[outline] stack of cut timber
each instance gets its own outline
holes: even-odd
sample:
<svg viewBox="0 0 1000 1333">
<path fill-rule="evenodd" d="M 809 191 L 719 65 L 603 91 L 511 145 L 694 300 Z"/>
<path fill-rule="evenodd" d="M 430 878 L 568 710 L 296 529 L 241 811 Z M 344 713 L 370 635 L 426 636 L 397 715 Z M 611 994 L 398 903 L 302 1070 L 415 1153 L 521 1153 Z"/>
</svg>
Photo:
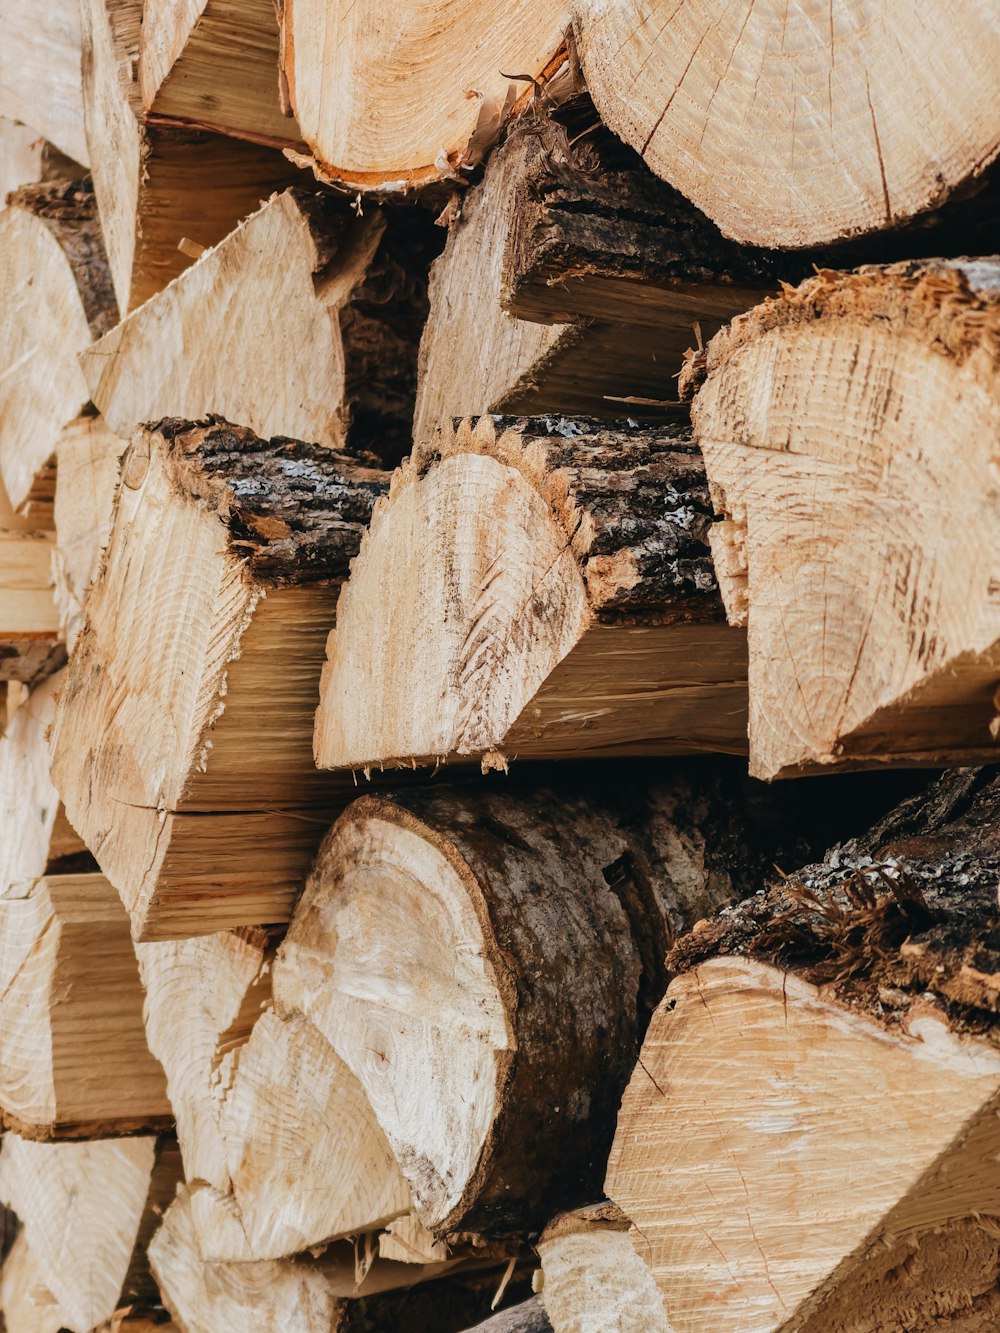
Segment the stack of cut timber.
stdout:
<svg viewBox="0 0 1000 1333">
<path fill-rule="evenodd" d="M 51 0 L 45 12 L 0 0 L 0 1304 L 2 1333 L 973 1333 L 1000 1328 L 1000 774 L 1000 728 L 1000 258 L 1000 22 L 989 0 L 758 3 L 723 0 L 367 0 Z"/>
</svg>

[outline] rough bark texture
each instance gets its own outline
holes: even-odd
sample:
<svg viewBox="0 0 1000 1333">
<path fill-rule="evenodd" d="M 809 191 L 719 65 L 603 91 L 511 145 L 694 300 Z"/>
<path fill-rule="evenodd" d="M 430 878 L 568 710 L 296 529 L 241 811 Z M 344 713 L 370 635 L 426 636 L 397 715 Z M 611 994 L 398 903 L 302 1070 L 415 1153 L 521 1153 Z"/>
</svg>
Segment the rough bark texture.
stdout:
<svg viewBox="0 0 1000 1333">
<path fill-rule="evenodd" d="M 467 1333 L 552 1333 L 552 1327 L 540 1300 L 537 1296 L 509 1310 L 502 1311 L 471 1329 Z"/>
</svg>

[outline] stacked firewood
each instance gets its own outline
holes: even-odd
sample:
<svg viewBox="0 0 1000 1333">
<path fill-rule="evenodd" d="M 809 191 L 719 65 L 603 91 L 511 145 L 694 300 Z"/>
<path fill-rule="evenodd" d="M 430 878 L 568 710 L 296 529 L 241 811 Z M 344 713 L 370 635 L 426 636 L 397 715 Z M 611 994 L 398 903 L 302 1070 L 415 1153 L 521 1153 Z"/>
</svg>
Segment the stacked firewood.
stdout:
<svg viewBox="0 0 1000 1333">
<path fill-rule="evenodd" d="M 1000 365 L 1000 17 L 988 0 L 732 5 L 721 0 L 410 0 L 195 0 L 48 0 L 45 14 L 0 0 L 0 1080 L 0 1327 L 11 1333 L 489 1333 L 985 1333 L 1000 1326 L 1000 772 Z"/>
</svg>

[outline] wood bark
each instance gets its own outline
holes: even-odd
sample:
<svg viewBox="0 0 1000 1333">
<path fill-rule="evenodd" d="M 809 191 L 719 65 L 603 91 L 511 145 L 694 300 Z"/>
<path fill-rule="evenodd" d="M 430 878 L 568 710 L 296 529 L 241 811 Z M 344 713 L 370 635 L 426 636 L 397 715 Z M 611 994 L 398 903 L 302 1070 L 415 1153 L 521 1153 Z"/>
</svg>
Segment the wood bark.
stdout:
<svg viewBox="0 0 1000 1333">
<path fill-rule="evenodd" d="M 565 0 L 521 1 L 501 13 L 476 0 L 444 5 L 440 0 L 417 0 L 402 11 L 383 0 L 362 12 L 345 0 L 328 5 L 321 0 L 284 0 L 282 28 L 282 66 L 292 106 L 311 155 L 309 163 L 319 177 L 354 190 L 403 191 L 446 179 L 461 179 L 461 172 L 475 165 L 499 133 L 516 100 L 533 78 L 542 79 L 565 63 L 560 50 L 568 9 Z"/>
<path fill-rule="evenodd" d="M 31 1142 L 7 1133 L 0 1154 L 0 1196 L 19 1216 L 39 1280 L 56 1299 L 69 1333 L 87 1333 L 112 1316 L 119 1305 L 155 1296 L 145 1256 L 146 1246 L 169 1199 L 173 1196 L 179 1173 L 179 1158 L 169 1142 L 143 1137 L 54 1144 Z"/>
<path fill-rule="evenodd" d="M 672 1327 L 682 1333 L 726 1327 L 739 1318 L 749 1330 L 851 1331 L 926 1330 L 943 1326 L 990 1327 L 1000 1275 L 1000 1180 L 995 1169 L 1000 1101 L 1000 1051 L 997 1039 L 997 899 L 999 782 L 992 772 L 951 773 L 892 813 L 869 834 L 697 928 L 674 946 L 667 963 L 679 973 L 654 1017 L 623 1103 L 608 1170 L 607 1191 L 633 1218 L 636 1250 L 652 1267 Z"/>
<path fill-rule="evenodd" d="M 221 422 L 166 421 L 136 433 L 124 457 L 112 533 L 68 672 L 53 732 L 54 773 L 69 815 L 130 910 L 135 938 L 171 938 L 284 919 L 329 818 L 346 800 L 350 782 L 316 773 L 309 748 L 324 639 L 335 618 L 337 592 L 386 476 L 322 447 L 284 440 L 263 441 L 248 430 Z"/>
<path fill-rule="evenodd" d="M 502 1311 L 471 1329 L 467 1333 L 553 1333 L 553 1327 L 541 1302 L 537 1296 L 509 1310 Z"/>
<path fill-rule="evenodd" d="M 272 0 L 253 0 L 239 5 L 230 0 L 157 0 L 144 6 L 140 43 L 138 79 L 145 114 L 175 120 L 278 146 L 300 144 L 295 121 L 283 113 L 279 85 L 278 21 Z"/>
<path fill-rule="evenodd" d="M 46 6 L 46 23 L 38 24 L 36 13 L 14 0 L 4 0 L 0 8 L 0 27 L 4 34 L 4 58 L 0 68 L 0 116 L 27 125 L 85 168 L 89 164 L 85 137 L 81 77 L 81 32 L 78 0 L 54 0 Z"/>
<path fill-rule="evenodd" d="M 484 419 L 442 430 L 416 451 L 394 478 L 389 498 L 378 506 L 338 606 L 338 629 L 329 639 L 316 724 L 316 757 L 323 768 L 479 760 L 486 766 L 505 766 L 508 757 L 686 753 L 712 749 L 738 753 L 745 748 L 745 644 L 740 631 L 726 627 L 706 541 L 710 506 L 700 457 L 683 431 L 562 419 Z"/>
<path fill-rule="evenodd" d="M 210 412 L 237 421 L 263 436 L 284 435 L 337 447 L 343 446 L 352 423 L 351 442 L 399 458 L 398 442 L 409 439 L 415 388 L 417 343 L 426 308 L 426 273 L 419 254 L 420 223 L 407 214 L 406 227 L 376 209 L 359 218 L 337 197 L 292 189 L 270 200 L 181 276 L 96 343 L 82 356 L 82 368 L 94 401 L 112 430 L 126 438 L 138 424 L 171 416 L 198 419 Z M 418 253 L 406 254 L 401 238 Z"/>
<path fill-rule="evenodd" d="M 995 502 L 991 443 L 1000 432 L 998 336 L 1000 329 L 1000 264 L 972 260 L 918 262 L 839 274 L 827 271 L 755 309 L 713 340 L 706 357 L 707 378 L 693 405 L 694 431 L 703 451 L 719 521 L 709 534 L 729 619 L 748 626 L 751 771 L 764 779 L 838 765 L 958 763 L 994 757 L 998 714 L 993 694 L 1000 665 L 1000 625 L 992 551 Z M 761 397 L 762 376 L 772 387 Z"/>
<path fill-rule="evenodd" d="M 90 397 L 78 364 L 78 354 L 116 321 L 116 309 L 93 193 L 88 181 L 43 183 L 16 191 L 0 215 L 0 294 L 5 312 L 0 337 L 0 478 L 11 502 L 18 509 L 29 498 L 35 477 L 53 457 L 61 432 L 82 410 Z"/>
<path fill-rule="evenodd" d="M 556 1217 L 541 1235 L 537 1247 L 542 1266 L 541 1299 L 554 1333 L 671 1333 L 663 1303 L 648 1265 L 640 1256 L 630 1236 L 630 1221 L 618 1207 L 606 1200 Z"/>
<path fill-rule="evenodd" d="M 927 4 L 916 27 L 887 0 L 874 4 L 863 23 L 816 0 L 801 4 L 777 26 L 770 7 L 736 8 L 711 0 L 693 9 L 659 0 L 644 7 L 635 0 L 574 0 L 577 49 L 589 90 L 605 123 L 643 156 L 652 169 L 687 195 L 732 238 L 747 243 L 800 248 L 888 228 L 935 207 L 953 193 L 972 188 L 1000 150 L 1000 97 L 994 76 L 1000 45 L 991 5 L 980 0 Z"/>
<path fill-rule="evenodd" d="M 148 1051 L 142 1013 L 142 994 L 129 932 L 129 921 L 116 892 L 102 875 L 88 874 L 53 875 L 0 892 L 0 1121 L 30 1138 L 80 1138 L 168 1126 L 172 1118 L 161 1068 Z"/>
<path fill-rule="evenodd" d="M 604 1166 L 619 1097 L 649 1012 L 666 984 L 661 958 L 674 933 L 716 903 L 739 897 L 753 859 L 747 834 L 713 814 L 727 783 L 700 789 L 679 778 L 672 785 L 586 794 L 578 788 L 474 793 L 434 789 L 361 799 L 348 808 L 325 841 L 275 965 L 274 990 L 278 1014 L 305 1013 L 358 1076 L 411 1188 L 416 1212 L 433 1235 L 498 1238 L 535 1232 L 556 1212 L 592 1196 Z"/>
<path fill-rule="evenodd" d="M 275 148 L 190 128 L 147 122 L 136 75 L 140 59 L 141 0 L 83 0 L 81 7 L 84 54 L 84 98 L 91 167 L 116 297 L 121 315 L 130 313 L 190 265 L 192 254 L 217 243 L 272 193 L 294 183 L 299 173 Z"/>
<path fill-rule="evenodd" d="M 372 1231 L 410 1209 L 409 1192 L 358 1082 L 314 1027 L 299 1015 L 284 1021 L 271 1010 L 269 973 L 273 954 L 264 932 L 254 930 L 137 946 L 146 994 L 146 1020 L 150 1045 L 166 1072 L 187 1179 L 191 1182 L 191 1211 L 202 1255 L 209 1261 L 253 1261 L 282 1258 L 342 1236 Z"/>
</svg>

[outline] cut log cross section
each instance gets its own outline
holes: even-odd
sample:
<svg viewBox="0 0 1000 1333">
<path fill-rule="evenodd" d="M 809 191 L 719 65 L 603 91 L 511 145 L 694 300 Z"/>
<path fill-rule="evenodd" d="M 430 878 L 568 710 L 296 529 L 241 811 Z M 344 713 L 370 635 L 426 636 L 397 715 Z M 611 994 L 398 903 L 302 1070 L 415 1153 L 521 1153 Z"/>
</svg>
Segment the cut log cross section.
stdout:
<svg viewBox="0 0 1000 1333">
<path fill-rule="evenodd" d="M 1000 572 L 993 556 L 999 539 L 995 452 L 1000 434 L 1000 263 L 988 260 L 902 264 L 841 274 L 826 271 L 740 318 L 708 346 L 707 380 L 694 399 L 693 420 L 720 521 L 709 534 L 729 619 L 748 625 L 751 772 L 766 779 L 837 765 L 961 763 L 995 759 L 1000 723 L 995 695 L 1000 672 Z"/>
<path fill-rule="evenodd" d="M 441 430 L 432 442 L 419 447 L 394 477 L 389 497 L 379 505 L 338 606 L 338 627 L 330 638 L 316 722 L 316 757 L 322 768 L 474 760 L 500 767 L 511 757 L 670 753 L 745 749 L 745 639 L 726 625 L 707 547 L 708 499 L 700 457 L 681 432 L 558 420 L 484 418 Z"/>
</svg>

